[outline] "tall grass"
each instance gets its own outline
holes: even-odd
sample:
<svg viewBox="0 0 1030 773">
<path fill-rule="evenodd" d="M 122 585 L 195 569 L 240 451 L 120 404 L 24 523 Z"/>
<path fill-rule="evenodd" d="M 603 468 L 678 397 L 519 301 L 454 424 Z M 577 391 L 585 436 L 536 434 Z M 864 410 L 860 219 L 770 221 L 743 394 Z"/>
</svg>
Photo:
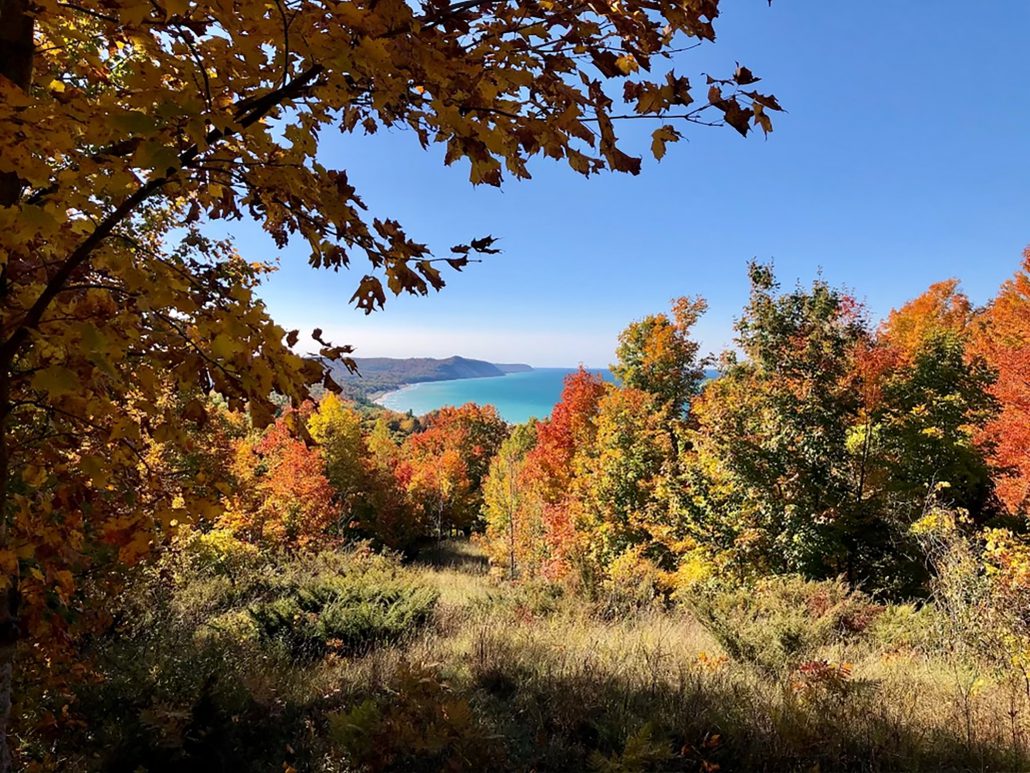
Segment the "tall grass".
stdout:
<svg viewBox="0 0 1030 773">
<path fill-rule="evenodd" d="M 1027 751 L 1028 701 L 1025 686 L 1001 667 L 958 655 L 941 640 L 933 608 L 880 606 L 839 584 L 778 580 L 747 589 L 711 588 L 676 605 L 645 605 L 615 619 L 553 586 L 507 585 L 489 578 L 481 555 L 465 541 L 439 545 L 408 567 L 363 554 L 268 560 L 180 562 L 139 583 L 121 603 L 137 617 L 96 643 L 94 654 L 103 679 L 80 690 L 81 732 L 63 735 L 37 754 L 68 769 L 406 771 L 1006 770 L 1030 769 Z M 322 607 L 304 601 L 299 612 L 277 616 L 275 633 L 264 632 L 253 605 L 323 597 L 328 586 L 335 610 L 328 621 L 374 626 L 360 647 L 344 646 L 329 636 L 299 659 L 288 644 L 297 633 L 318 636 Z"/>
</svg>

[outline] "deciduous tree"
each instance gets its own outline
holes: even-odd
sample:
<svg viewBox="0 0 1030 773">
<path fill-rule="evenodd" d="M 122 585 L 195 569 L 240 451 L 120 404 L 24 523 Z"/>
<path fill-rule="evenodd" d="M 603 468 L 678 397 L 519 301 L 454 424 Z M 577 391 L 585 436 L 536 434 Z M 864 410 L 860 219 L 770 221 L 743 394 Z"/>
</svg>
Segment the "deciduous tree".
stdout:
<svg viewBox="0 0 1030 773">
<path fill-rule="evenodd" d="M 260 546 L 272 549 L 291 549 L 311 547 L 327 539 L 327 532 L 340 516 L 340 509 L 333 501 L 333 490 L 325 474 L 325 462 L 320 448 L 310 447 L 294 434 L 286 415 L 275 421 L 258 439 L 245 439 L 237 447 L 235 465 L 240 487 L 221 519 L 223 525 Z"/>
<path fill-rule="evenodd" d="M 738 342 L 747 360 L 731 366 L 721 377 L 708 384 L 692 410 L 700 425 L 690 436 L 699 453 L 694 459 L 707 490 L 684 494 L 706 504 L 694 515 L 700 535 L 718 533 L 730 541 L 724 547 L 761 569 L 797 571 L 814 576 L 830 576 L 853 569 L 855 524 L 849 521 L 848 508 L 856 499 L 854 464 L 847 448 L 848 431 L 856 419 L 860 401 L 854 378 L 854 354 L 869 335 L 860 307 L 852 297 L 817 279 L 810 287 L 780 293 L 770 266 L 751 264 L 751 298 L 737 326 Z"/>
<path fill-rule="evenodd" d="M 534 422 L 516 426 L 502 444 L 491 462 L 488 474 L 483 483 L 483 518 L 485 522 L 484 540 L 492 564 L 504 568 L 510 579 L 516 578 L 524 562 L 526 547 L 542 538 L 543 534 L 535 534 L 530 531 L 537 520 L 531 517 L 529 511 L 531 493 L 525 472 L 525 457 L 536 442 L 536 428 Z"/>
<path fill-rule="evenodd" d="M 951 279 L 935 283 L 919 296 L 901 307 L 891 311 L 879 332 L 880 341 L 898 352 L 903 359 L 911 359 L 928 339 L 941 333 L 965 334 L 974 318 L 974 310 L 967 296 L 959 290 L 959 280 Z"/>
<path fill-rule="evenodd" d="M 652 394 L 662 403 L 670 407 L 674 416 L 678 416 L 686 408 L 690 398 L 696 395 L 704 378 L 703 363 L 698 359 L 699 344 L 690 337 L 691 330 L 708 306 L 702 298 L 679 297 L 672 302 L 672 315 L 661 314 L 651 315 L 631 324 L 620 333 L 618 347 L 616 351 L 617 362 L 611 368 L 612 372 L 625 386 L 642 390 Z"/>
<path fill-rule="evenodd" d="M 576 456 L 592 446 L 596 433 L 595 416 L 605 388 L 602 378 L 580 367 L 578 371 L 566 377 L 561 397 L 548 419 L 539 422 L 536 429 L 536 444 L 526 457 L 524 473 L 533 493 L 526 499 L 522 515 L 527 535 L 541 534 L 542 538 L 523 552 L 533 557 L 525 562 L 530 574 L 556 579 L 566 576 L 582 553 L 583 535 L 577 530 L 577 521 L 581 513 L 580 500 L 575 489 L 575 481 L 578 470 Z"/>
<path fill-rule="evenodd" d="M 638 547 L 655 552 L 654 558 L 669 558 L 664 539 L 669 521 L 668 508 L 660 499 L 661 477 L 671 472 L 674 457 L 673 446 L 668 430 L 673 403 L 662 401 L 661 396 L 640 389 L 609 385 L 598 405 L 595 436 L 590 446 L 580 449 L 579 476 L 576 487 L 584 499 L 587 521 L 579 528 L 590 535 L 592 557 L 604 569 L 627 550 Z"/>
<path fill-rule="evenodd" d="M 369 487 L 367 451 L 361 430 L 361 419 L 356 410 L 329 391 L 324 395 L 317 408 L 308 419 L 307 427 L 313 440 L 317 443 L 325 465 L 325 474 L 333 490 L 334 498 L 340 507 L 342 519 L 347 520 L 353 515 L 358 500 Z"/>
<path fill-rule="evenodd" d="M 992 393 L 998 402 L 999 413 L 984 429 L 983 437 L 992 445 L 992 461 L 1004 473 L 997 478 L 997 493 L 1013 513 L 1030 513 L 1030 247 L 1024 253 L 1022 265 L 1013 278 L 1006 282 L 988 308 L 974 334 L 973 351 L 986 359 L 997 374 Z"/>
<path fill-rule="evenodd" d="M 409 436 L 401 449 L 411 506 L 422 513 L 421 522 L 430 527 L 437 536 L 450 529 L 470 531 L 482 508 L 482 485 L 491 461 L 507 434 L 507 426 L 492 406 L 480 406 L 470 403 L 457 408 L 445 407 L 426 417 L 427 427 L 421 432 Z"/>
</svg>

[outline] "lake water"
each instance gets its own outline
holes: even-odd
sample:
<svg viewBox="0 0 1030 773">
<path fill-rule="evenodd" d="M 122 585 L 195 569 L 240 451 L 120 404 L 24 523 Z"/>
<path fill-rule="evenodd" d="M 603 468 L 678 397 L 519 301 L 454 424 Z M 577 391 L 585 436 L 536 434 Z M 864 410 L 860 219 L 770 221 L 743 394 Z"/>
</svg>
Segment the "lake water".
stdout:
<svg viewBox="0 0 1030 773">
<path fill-rule="evenodd" d="M 577 370 L 572 368 L 536 368 L 531 371 L 492 377 L 417 383 L 387 394 L 378 400 L 381 405 L 399 412 L 411 411 L 417 416 L 445 406 L 459 406 L 469 402 L 494 406 L 505 420 L 512 423 L 521 423 L 532 417 L 546 418 L 560 397 L 565 377 Z M 610 371 L 597 369 L 590 372 L 600 373 L 606 380 L 613 380 Z"/>
</svg>

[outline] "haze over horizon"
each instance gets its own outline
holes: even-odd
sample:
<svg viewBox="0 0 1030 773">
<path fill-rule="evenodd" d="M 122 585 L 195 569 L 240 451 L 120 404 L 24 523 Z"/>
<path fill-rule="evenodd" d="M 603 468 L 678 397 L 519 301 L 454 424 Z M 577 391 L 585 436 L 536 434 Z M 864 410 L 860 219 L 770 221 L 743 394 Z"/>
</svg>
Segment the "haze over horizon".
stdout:
<svg viewBox="0 0 1030 773">
<path fill-rule="evenodd" d="M 820 269 L 829 283 L 850 287 L 876 320 L 935 281 L 957 276 L 974 302 L 982 304 L 1015 269 L 1030 234 L 1030 162 L 1025 143 L 1028 110 L 1011 94 L 1011 84 L 1030 74 L 1023 47 L 1030 34 L 1030 5 L 1012 0 L 977 7 L 977 23 L 955 28 L 970 8 L 953 0 L 933 4 L 826 4 L 809 0 L 795 3 L 754 3 L 729 6 L 718 22 L 719 42 L 677 55 L 675 69 L 698 83 L 705 72 L 726 73 L 737 59 L 759 75 L 789 112 L 778 117 L 774 134 L 743 139 L 730 130 L 693 127 L 659 164 L 647 156 L 651 121 L 630 122 L 624 146 L 645 158 L 640 177 L 608 174 L 585 181 L 557 163 L 536 162 L 531 182 L 507 181 L 501 190 L 469 186 L 465 164 L 444 168 L 440 146 L 423 152 L 409 131 L 382 131 L 374 137 L 326 138 L 325 162 L 347 167 L 351 181 L 376 215 L 401 220 L 412 239 L 429 244 L 442 256 L 451 244 L 492 233 L 504 252 L 459 273 L 446 271 L 447 288 L 426 298 L 389 298 L 386 309 L 367 318 L 348 303 L 360 273 L 315 271 L 306 265 L 306 247 L 298 242 L 279 253 L 281 268 L 260 291 L 276 321 L 288 328 L 322 328 L 333 342 L 355 344 L 357 356 L 460 356 L 540 366 L 606 366 L 612 359 L 618 331 L 633 319 L 666 309 L 671 296 L 701 294 L 711 307 L 695 330 L 705 352 L 718 352 L 733 342 L 732 324 L 747 299 L 747 260 L 773 260 L 783 286 L 810 282 Z M 274 245 L 250 223 L 229 228 L 247 259 L 276 257 Z"/>
</svg>

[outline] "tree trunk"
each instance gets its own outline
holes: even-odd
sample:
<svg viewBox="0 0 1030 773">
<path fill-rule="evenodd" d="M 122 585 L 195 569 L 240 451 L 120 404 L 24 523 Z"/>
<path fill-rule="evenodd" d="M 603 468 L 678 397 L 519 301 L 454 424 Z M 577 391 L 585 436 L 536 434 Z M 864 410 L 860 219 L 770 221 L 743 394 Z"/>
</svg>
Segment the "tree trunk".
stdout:
<svg viewBox="0 0 1030 773">
<path fill-rule="evenodd" d="M 5 78 L 21 89 L 27 91 L 31 83 L 34 49 L 34 19 L 28 12 L 29 0 L 0 0 L 0 77 Z M 0 773 L 10 773 L 12 762 L 8 737 L 12 697 L 13 667 L 19 628 L 17 617 L 17 576 L 8 578 L 8 592 L 0 593 Z M 10 381 L 10 360 L 0 363 L 0 548 L 8 547 L 8 491 L 10 470 L 9 447 Z M 9 207 L 18 203 L 24 182 L 13 172 L 0 173 L 0 206 Z M 6 278 L 9 264 L 0 268 L 0 304 L 7 290 Z"/>
<path fill-rule="evenodd" d="M 509 496 L 508 500 L 509 530 L 509 571 L 510 579 L 514 582 L 516 575 L 516 520 L 518 508 L 517 479 L 517 464 L 513 462 L 508 465 Z"/>
</svg>

